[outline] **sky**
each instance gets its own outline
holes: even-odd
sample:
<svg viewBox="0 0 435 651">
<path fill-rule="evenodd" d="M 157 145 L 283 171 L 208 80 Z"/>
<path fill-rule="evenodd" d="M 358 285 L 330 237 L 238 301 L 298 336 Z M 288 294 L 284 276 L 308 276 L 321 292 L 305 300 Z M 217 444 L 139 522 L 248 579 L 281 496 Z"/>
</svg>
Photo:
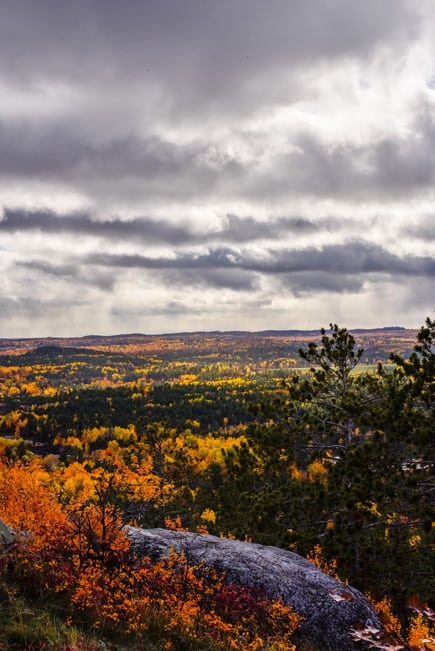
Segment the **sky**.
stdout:
<svg viewBox="0 0 435 651">
<path fill-rule="evenodd" d="M 316 329 L 333 322 L 348 328 L 390 326 L 419 327 L 435 309 L 435 0 L 88 0 L 0 0 L 0 337 L 82 336 L 87 334 L 152 333 L 211 330 Z"/>
</svg>

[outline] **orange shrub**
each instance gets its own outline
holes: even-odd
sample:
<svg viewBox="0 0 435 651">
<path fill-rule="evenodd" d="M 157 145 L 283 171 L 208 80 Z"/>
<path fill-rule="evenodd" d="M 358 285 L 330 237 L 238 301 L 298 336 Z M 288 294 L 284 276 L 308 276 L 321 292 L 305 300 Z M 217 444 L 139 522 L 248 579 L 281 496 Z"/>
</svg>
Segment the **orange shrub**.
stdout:
<svg viewBox="0 0 435 651">
<path fill-rule="evenodd" d="M 177 640 L 213 640 L 216 648 L 257 651 L 265 647 L 279 651 L 293 651 L 291 636 L 301 620 L 292 610 L 279 601 L 273 601 L 263 592 L 254 588 L 226 584 L 224 575 L 201 564 L 192 566 L 183 555 L 173 554 L 158 562 L 134 559 L 128 555 L 129 545 L 122 528 L 122 521 L 104 491 L 106 477 L 99 472 L 95 472 L 95 492 L 87 490 L 82 494 L 83 498 L 65 507 L 56 499 L 51 475 L 38 463 L 8 465 L 0 461 L 0 516 L 10 525 L 23 532 L 20 542 L 9 554 L 16 582 L 23 591 L 62 592 L 66 617 L 77 619 L 88 626 L 108 634 L 133 636 L 138 641 L 146 639 L 151 630 L 158 631 L 158 639 L 177 649 Z M 178 518 L 169 524 L 176 528 L 182 523 Z"/>
</svg>

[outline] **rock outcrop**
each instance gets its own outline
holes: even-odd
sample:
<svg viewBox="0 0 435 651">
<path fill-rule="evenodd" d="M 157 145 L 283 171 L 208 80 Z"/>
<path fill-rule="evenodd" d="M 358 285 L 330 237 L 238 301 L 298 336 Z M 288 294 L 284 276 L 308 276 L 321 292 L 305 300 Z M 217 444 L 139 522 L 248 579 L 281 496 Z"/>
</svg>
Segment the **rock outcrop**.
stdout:
<svg viewBox="0 0 435 651">
<path fill-rule="evenodd" d="M 364 651 L 364 643 L 353 641 L 349 633 L 351 627 L 366 624 L 381 628 L 379 620 L 373 608 L 361 592 L 336 580 L 318 569 L 311 563 L 297 554 L 274 547 L 220 538 L 214 536 L 161 529 L 147 530 L 126 526 L 126 532 L 132 544 L 132 550 L 137 556 L 158 559 L 168 554 L 171 549 L 178 553 L 184 553 L 190 563 L 195 564 L 203 560 L 209 566 L 225 571 L 228 581 L 264 589 L 272 598 L 281 598 L 286 605 L 291 605 L 297 613 L 305 618 L 298 631 L 296 643 L 298 651 Z"/>
<path fill-rule="evenodd" d="M 133 554 L 137 557 L 149 557 L 154 560 L 167 556 L 171 550 L 185 555 L 189 563 L 193 565 L 203 561 L 209 566 L 225 572 L 228 581 L 265 590 L 273 598 L 281 598 L 284 603 L 293 607 L 296 613 L 305 618 L 297 632 L 295 641 L 298 651 L 363 651 L 367 648 L 364 642 L 354 642 L 349 633 L 351 628 L 366 625 L 382 628 L 376 613 L 362 593 L 322 572 L 307 560 L 295 553 L 274 547 L 226 539 L 208 535 L 162 529 L 143 529 L 126 526 L 125 531 L 130 541 Z M 17 534 L 0 519 L 0 552 L 6 550 L 14 541 Z"/>
</svg>

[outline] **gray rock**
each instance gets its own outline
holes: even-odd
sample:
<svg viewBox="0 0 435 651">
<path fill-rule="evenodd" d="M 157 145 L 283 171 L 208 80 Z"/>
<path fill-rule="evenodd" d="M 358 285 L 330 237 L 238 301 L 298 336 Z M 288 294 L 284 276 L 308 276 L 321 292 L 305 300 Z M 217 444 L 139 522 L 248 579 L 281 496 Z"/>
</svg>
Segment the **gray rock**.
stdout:
<svg viewBox="0 0 435 651">
<path fill-rule="evenodd" d="M 15 531 L 9 527 L 0 519 L 0 551 L 5 549 L 14 543 L 16 536 Z"/>
<path fill-rule="evenodd" d="M 362 651 L 367 648 L 364 643 L 352 641 L 348 630 L 354 626 L 364 624 L 382 628 L 375 611 L 362 593 L 322 572 L 307 560 L 295 553 L 274 547 L 220 538 L 214 536 L 161 529 L 147 530 L 126 526 L 126 533 L 132 544 L 132 552 L 140 557 L 146 556 L 155 560 L 168 554 L 171 549 L 178 553 L 184 553 L 189 563 L 196 564 L 202 560 L 209 566 L 225 572 L 229 581 L 247 586 L 253 586 L 263 589 L 273 598 L 281 598 L 285 604 L 292 606 L 297 613 L 305 618 L 297 633 L 296 643 L 298 651 Z"/>
</svg>

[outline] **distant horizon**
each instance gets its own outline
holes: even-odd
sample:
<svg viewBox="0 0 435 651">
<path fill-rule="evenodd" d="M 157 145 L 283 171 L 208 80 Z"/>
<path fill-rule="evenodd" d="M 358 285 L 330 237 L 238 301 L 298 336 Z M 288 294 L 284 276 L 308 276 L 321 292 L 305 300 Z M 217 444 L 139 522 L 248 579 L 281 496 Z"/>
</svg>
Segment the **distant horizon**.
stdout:
<svg viewBox="0 0 435 651">
<path fill-rule="evenodd" d="M 328 332 L 329 328 L 329 323 L 328 326 L 321 326 L 318 328 L 291 328 L 277 329 L 271 328 L 260 330 L 221 330 L 217 329 L 213 330 L 179 331 L 157 332 L 153 333 L 149 332 L 123 332 L 108 334 L 90 333 L 82 335 L 62 335 L 30 336 L 18 337 L 0 336 L 0 341 L 68 340 L 101 339 L 110 339 L 134 337 L 170 337 L 204 335 L 267 335 L 271 336 L 278 335 L 303 335 L 305 334 L 314 336 L 319 334 L 322 327 Z M 350 333 L 366 333 L 380 331 L 408 331 L 419 330 L 422 324 L 416 327 L 409 327 L 393 325 L 364 328 L 357 327 L 353 328 L 348 328 L 343 324 L 337 324 L 341 327 L 347 328 Z"/>
</svg>

